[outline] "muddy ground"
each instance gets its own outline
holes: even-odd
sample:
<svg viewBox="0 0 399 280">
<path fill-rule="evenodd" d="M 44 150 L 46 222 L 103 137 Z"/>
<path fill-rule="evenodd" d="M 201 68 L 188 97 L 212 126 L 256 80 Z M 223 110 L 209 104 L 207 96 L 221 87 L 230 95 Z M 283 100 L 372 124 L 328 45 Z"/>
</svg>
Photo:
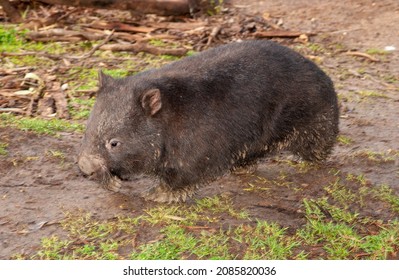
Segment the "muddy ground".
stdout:
<svg viewBox="0 0 399 280">
<path fill-rule="evenodd" d="M 314 54 L 309 54 L 332 78 L 340 97 L 341 109 L 340 127 L 342 139 L 325 165 L 301 170 L 301 163 L 289 162 L 290 156 L 285 154 L 261 161 L 255 176 L 246 174 L 238 175 L 230 174 L 199 190 L 196 198 L 219 194 L 229 195 L 237 209 L 247 209 L 252 217 L 276 222 L 294 231 L 306 222 L 301 209 L 302 199 L 316 197 L 326 191 L 322 187 L 339 178 L 347 178 L 347 174 L 363 175 L 367 180 L 366 185 L 370 187 L 388 185 L 399 195 L 399 7 L 397 0 L 370 1 L 366 0 L 336 1 L 306 0 L 246 1 L 232 2 L 240 13 L 251 15 L 262 15 L 266 13 L 282 18 L 280 24 L 287 29 L 317 33 L 311 40 L 321 48 Z M 82 135 L 78 133 L 61 133 L 56 137 L 41 135 L 12 128 L 0 126 L 0 141 L 8 144 L 6 155 L 0 155 L 0 259 L 8 259 L 17 254 L 30 255 L 37 251 L 41 238 L 55 234 L 62 236 L 65 234 L 59 223 L 64 217 L 64 213 L 82 210 L 91 212 L 96 218 L 105 219 L 120 215 L 138 216 L 155 204 L 133 195 L 137 190 L 145 187 L 145 182 L 137 182 L 124 193 L 112 193 L 81 176 L 75 164 L 77 150 Z M 391 220 L 399 217 L 379 202 L 370 200 L 367 208 L 360 209 L 361 214 L 374 217 L 381 220 Z M 279 183 L 267 185 L 268 191 L 244 191 L 248 186 L 261 178 Z M 347 55 L 348 50 L 363 53 L 370 49 L 383 50 L 388 46 L 395 46 L 395 51 L 368 53 L 380 61 L 374 62 L 365 56 Z M 66 156 L 58 158 L 50 151 L 60 151 Z M 296 191 L 283 186 L 284 181 L 300 190 Z M 233 225 L 235 221 L 224 221 Z M 353 188 L 359 187 L 353 183 Z"/>
</svg>

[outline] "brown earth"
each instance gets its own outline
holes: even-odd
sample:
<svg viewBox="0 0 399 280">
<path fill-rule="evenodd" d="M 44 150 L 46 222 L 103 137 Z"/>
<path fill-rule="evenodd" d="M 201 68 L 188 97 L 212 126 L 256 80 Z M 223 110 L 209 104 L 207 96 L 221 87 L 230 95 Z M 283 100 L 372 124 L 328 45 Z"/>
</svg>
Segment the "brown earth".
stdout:
<svg viewBox="0 0 399 280">
<path fill-rule="evenodd" d="M 333 154 L 325 165 L 301 171 L 299 163 L 285 161 L 290 156 L 284 154 L 261 162 L 255 175 L 228 175 L 199 190 L 197 198 L 218 194 L 230 195 L 236 208 L 247 209 L 252 217 L 274 221 L 291 230 L 299 228 L 306 221 L 301 209 L 302 198 L 320 196 L 325 191 L 322 187 L 339 178 L 345 179 L 348 174 L 365 174 L 369 188 L 387 183 L 399 196 L 399 5 L 397 0 L 385 0 L 379 1 L 359 0 L 341 1 L 306 0 L 240 1 L 231 3 L 243 14 L 270 16 L 282 18 L 279 24 L 287 29 L 318 33 L 311 42 L 323 48 L 314 53 L 305 53 L 315 59 L 334 81 L 341 101 L 340 134 L 352 141 L 348 144 L 338 144 Z M 144 209 L 155 205 L 134 195 L 135 191 L 145 187 L 145 182 L 137 182 L 125 193 L 112 193 L 81 176 L 75 164 L 76 152 L 82 135 L 73 133 L 63 133 L 58 137 L 44 136 L 7 127 L 0 127 L 0 141 L 8 144 L 6 156 L 0 156 L 0 259 L 8 259 L 17 254 L 29 255 L 37 251 L 41 237 L 66 234 L 59 225 L 65 212 L 79 210 L 89 211 L 97 218 L 105 219 L 120 215 L 141 215 Z M 386 209 L 376 201 L 370 200 L 360 214 L 371 216 L 383 220 L 397 218 L 394 213 Z M 368 57 L 346 54 L 348 50 L 364 53 L 371 49 L 383 50 L 387 46 L 394 46 L 396 50 L 383 54 L 373 54 L 380 62 L 372 62 Z M 244 191 L 248 184 L 256 182 L 272 190 L 267 192 Z M 66 158 L 55 157 L 51 151 L 62 151 Z M 378 96 L 365 96 L 357 92 L 378 92 Z M 284 184 L 301 189 L 297 191 L 283 186 Z M 370 157 L 370 151 L 375 153 L 375 158 Z M 360 187 L 353 183 L 353 188 Z M 338 171 L 332 175 L 332 170 Z"/>
</svg>

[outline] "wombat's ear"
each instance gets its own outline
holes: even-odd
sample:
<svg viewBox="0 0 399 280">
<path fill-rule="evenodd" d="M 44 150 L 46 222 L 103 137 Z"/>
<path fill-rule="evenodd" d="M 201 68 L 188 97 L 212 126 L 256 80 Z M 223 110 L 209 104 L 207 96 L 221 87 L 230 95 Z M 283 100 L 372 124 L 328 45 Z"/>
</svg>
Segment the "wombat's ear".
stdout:
<svg viewBox="0 0 399 280">
<path fill-rule="evenodd" d="M 159 89 L 150 89 L 143 94 L 141 98 L 141 104 L 143 108 L 148 115 L 154 116 L 161 108 L 162 107 L 161 94 Z"/>
<path fill-rule="evenodd" d="M 114 79 L 111 76 L 107 75 L 101 70 L 99 70 L 98 75 L 99 83 L 99 87 L 102 87 L 107 84 L 111 82 Z"/>
</svg>

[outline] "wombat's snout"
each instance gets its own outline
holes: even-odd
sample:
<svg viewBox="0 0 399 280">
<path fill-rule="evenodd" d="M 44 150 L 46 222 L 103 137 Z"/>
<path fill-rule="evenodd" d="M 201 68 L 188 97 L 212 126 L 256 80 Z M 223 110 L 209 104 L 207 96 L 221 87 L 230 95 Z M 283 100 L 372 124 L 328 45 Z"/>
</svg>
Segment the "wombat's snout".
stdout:
<svg viewBox="0 0 399 280">
<path fill-rule="evenodd" d="M 79 155 L 78 160 L 78 165 L 81 171 L 85 174 L 89 176 L 93 176 L 92 175 L 100 172 L 104 165 L 104 160 L 98 157 L 93 155 L 89 155 L 85 153 L 83 153 Z"/>
</svg>

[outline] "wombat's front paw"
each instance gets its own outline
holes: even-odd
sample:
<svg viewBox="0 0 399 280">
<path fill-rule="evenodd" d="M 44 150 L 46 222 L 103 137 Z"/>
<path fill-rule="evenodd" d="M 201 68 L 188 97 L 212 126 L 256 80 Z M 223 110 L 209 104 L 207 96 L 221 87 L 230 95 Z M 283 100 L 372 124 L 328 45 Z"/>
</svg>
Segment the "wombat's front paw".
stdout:
<svg viewBox="0 0 399 280">
<path fill-rule="evenodd" d="M 117 192 L 121 189 L 122 185 L 122 184 L 121 180 L 117 177 L 115 176 L 113 176 L 109 178 L 104 185 L 103 185 L 105 189 L 115 192 Z"/>
<path fill-rule="evenodd" d="M 166 186 L 162 185 L 158 185 L 158 186 L 152 188 L 143 194 L 143 196 L 146 200 L 164 203 L 184 202 L 195 193 L 195 189 L 194 187 L 190 187 L 176 190 L 173 190 Z"/>
<path fill-rule="evenodd" d="M 239 167 L 235 167 L 232 169 L 232 173 L 235 175 L 241 175 L 254 174 L 257 170 L 257 165 L 253 164 L 254 165 L 250 165 Z"/>
</svg>

